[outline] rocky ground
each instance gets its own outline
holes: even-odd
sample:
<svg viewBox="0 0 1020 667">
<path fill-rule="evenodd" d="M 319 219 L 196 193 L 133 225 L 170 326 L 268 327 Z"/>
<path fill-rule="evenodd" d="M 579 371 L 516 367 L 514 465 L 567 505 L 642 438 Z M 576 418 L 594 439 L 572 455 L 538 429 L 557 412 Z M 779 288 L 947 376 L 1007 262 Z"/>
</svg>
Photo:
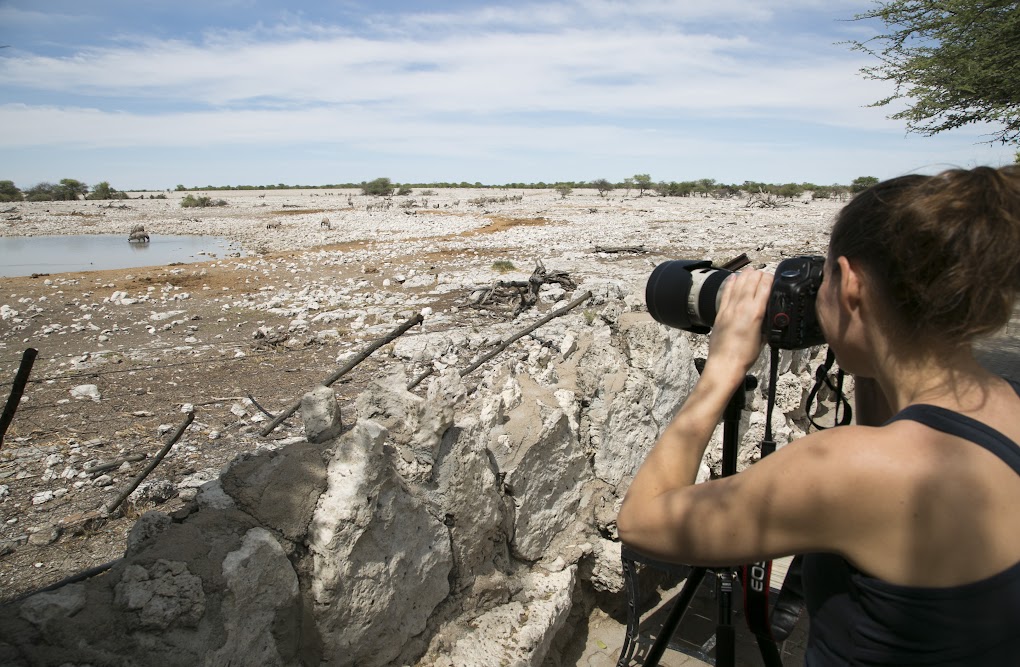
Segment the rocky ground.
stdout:
<svg viewBox="0 0 1020 667">
<path fill-rule="evenodd" d="M 525 280 L 540 260 L 549 271 L 563 272 L 576 284 L 611 277 L 640 295 L 651 268 L 665 258 L 705 258 L 720 263 L 746 252 L 754 266 L 772 266 L 785 255 L 824 254 L 829 226 L 841 203 L 828 201 L 793 201 L 771 208 L 751 207 L 742 199 L 670 198 L 579 191 L 564 198 L 550 191 L 453 190 L 382 199 L 345 191 L 304 191 L 203 193 L 228 201 L 225 207 L 186 210 L 178 205 L 183 193 L 168 193 L 169 199 L 18 204 L 4 212 L 0 235 L 111 234 L 110 242 L 126 245 L 129 229 L 141 223 L 149 234 L 208 234 L 240 241 L 247 255 L 182 265 L 0 279 L 0 386 L 9 391 L 24 349 L 38 349 L 31 380 L 0 450 L 0 597 L 7 600 L 123 555 L 126 533 L 140 513 L 155 506 L 168 513 L 181 506 L 238 453 L 301 440 L 300 418 L 295 416 L 265 438 L 258 434 L 270 419 L 373 342 L 419 312 L 425 321 L 380 350 L 335 385 L 344 414 L 365 384 L 401 365 L 410 378 L 427 368 L 458 367 L 571 298 L 573 291 L 554 284 L 544 287 L 539 305 L 516 317 L 511 290 L 479 306 L 479 297 L 498 280 Z M 166 458 L 122 507 L 103 520 L 82 520 L 120 493 L 145 467 L 191 410 L 196 418 Z M 460 349 L 429 349 L 430 333 L 456 331 Z M 1006 340 L 1016 349 L 1015 328 Z M 529 338 L 542 342 L 541 328 Z"/>
</svg>

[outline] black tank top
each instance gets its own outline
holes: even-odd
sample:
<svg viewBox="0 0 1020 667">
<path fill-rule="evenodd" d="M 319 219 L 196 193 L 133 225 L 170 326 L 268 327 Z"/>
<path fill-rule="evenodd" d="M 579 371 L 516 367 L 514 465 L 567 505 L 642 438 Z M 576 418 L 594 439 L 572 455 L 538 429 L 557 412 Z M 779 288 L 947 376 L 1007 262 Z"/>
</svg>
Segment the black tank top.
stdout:
<svg viewBox="0 0 1020 667">
<path fill-rule="evenodd" d="M 1020 665 L 1020 562 L 988 579 L 960 586 L 936 588 L 897 586 L 862 573 L 839 556 L 828 554 L 807 554 L 803 560 L 803 581 L 810 622 L 809 638 L 805 656 L 805 665 Z M 931 405 L 912 405 L 887 421 L 908 419 L 973 442 L 996 455 L 1020 475 L 1020 448 L 1000 432 L 964 415 Z M 1011 383 L 1020 396 L 1020 383 Z"/>
</svg>

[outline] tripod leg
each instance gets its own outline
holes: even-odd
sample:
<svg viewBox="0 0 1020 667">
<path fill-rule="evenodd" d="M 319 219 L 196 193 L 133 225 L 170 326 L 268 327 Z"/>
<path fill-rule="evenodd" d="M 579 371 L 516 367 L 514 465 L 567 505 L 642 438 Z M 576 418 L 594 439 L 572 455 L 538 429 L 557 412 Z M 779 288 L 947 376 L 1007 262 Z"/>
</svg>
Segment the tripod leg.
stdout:
<svg viewBox="0 0 1020 667">
<path fill-rule="evenodd" d="M 716 658 L 715 665 L 718 667 L 733 667 L 735 664 L 735 629 L 733 625 L 718 626 L 716 636 L 717 640 L 716 649 Z"/>
<path fill-rule="evenodd" d="M 706 572 L 706 568 L 698 567 L 692 569 L 680 593 L 677 597 L 664 624 L 643 663 L 644 667 L 656 667 L 682 618 L 693 598 Z"/>
<path fill-rule="evenodd" d="M 733 569 L 725 569 L 718 572 L 717 586 L 718 606 L 716 636 L 716 659 L 715 663 L 717 667 L 733 667 L 735 663 L 735 630 L 732 620 L 732 605 L 734 573 Z"/>
</svg>

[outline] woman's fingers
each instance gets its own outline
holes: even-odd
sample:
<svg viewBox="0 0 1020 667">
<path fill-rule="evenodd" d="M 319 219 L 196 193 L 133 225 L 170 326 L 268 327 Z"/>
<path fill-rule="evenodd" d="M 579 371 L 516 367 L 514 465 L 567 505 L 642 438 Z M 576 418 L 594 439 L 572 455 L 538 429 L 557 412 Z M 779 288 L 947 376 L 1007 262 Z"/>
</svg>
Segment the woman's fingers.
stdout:
<svg viewBox="0 0 1020 667">
<path fill-rule="evenodd" d="M 746 271 L 734 275 L 725 286 L 719 312 L 711 335 L 709 359 L 713 366 L 720 366 L 741 374 L 757 360 L 763 343 L 761 323 L 771 289 L 772 276 L 758 271 Z"/>
<path fill-rule="evenodd" d="M 720 306 L 720 315 L 727 310 L 740 309 L 742 313 L 764 313 L 772 283 L 772 275 L 760 271 L 752 270 L 734 274 L 725 286 Z"/>
</svg>

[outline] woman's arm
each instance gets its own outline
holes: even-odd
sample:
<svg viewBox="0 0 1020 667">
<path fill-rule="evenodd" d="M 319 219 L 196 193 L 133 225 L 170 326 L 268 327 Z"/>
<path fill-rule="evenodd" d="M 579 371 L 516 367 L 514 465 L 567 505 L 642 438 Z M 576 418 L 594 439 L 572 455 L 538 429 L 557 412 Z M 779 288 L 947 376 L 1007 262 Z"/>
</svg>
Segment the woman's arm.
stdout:
<svg viewBox="0 0 1020 667">
<path fill-rule="evenodd" d="M 736 275 L 725 285 L 722 300 L 710 342 L 709 355 L 699 381 L 673 420 L 660 437 L 636 475 L 625 498 L 616 522 L 622 540 L 636 544 L 652 536 L 642 534 L 649 530 L 656 532 L 661 528 L 661 517 L 648 521 L 651 511 L 661 511 L 663 503 L 671 492 L 693 484 L 706 447 L 733 393 L 742 385 L 746 373 L 760 356 L 762 345 L 761 323 L 772 282 L 771 276 L 755 271 L 748 271 Z"/>
<path fill-rule="evenodd" d="M 739 474 L 700 484 L 693 484 L 706 446 L 733 392 L 740 387 L 748 370 L 758 359 L 762 346 L 761 322 L 771 285 L 771 277 L 757 272 L 740 273 L 727 285 L 713 331 L 706 366 L 694 390 L 652 449 L 630 485 L 616 522 L 621 541 L 652 558 L 695 565 L 729 565 L 813 550 L 843 552 L 844 546 L 860 537 L 855 527 L 876 525 L 873 520 L 834 523 L 833 516 L 846 515 L 845 498 L 869 492 L 869 475 L 858 472 L 860 462 L 849 443 L 861 437 L 856 427 L 844 427 L 810 435 L 777 451 Z M 859 502 L 864 516 L 873 517 L 877 511 Z"/>
</svg>

